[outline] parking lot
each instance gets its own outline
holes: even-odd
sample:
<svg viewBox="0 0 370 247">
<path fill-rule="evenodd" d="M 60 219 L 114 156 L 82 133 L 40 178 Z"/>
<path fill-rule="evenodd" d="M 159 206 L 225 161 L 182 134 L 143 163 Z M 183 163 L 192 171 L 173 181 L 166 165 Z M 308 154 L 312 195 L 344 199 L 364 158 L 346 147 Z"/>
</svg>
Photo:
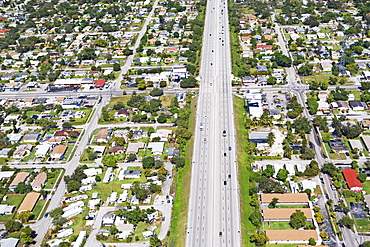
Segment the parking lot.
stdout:
<svg viewBox="0 0 370 247">
<path fill-rule="evenodd" d="M 362 203 L 352 203 L 351 201 L 350 206 L 350 211 L 352 215 L 353 215 L 355 219 L 367 219 L 367 215 L 365 211 L 364 207 Z"/>
<path fill-rule="evenodd" d="M 279 110 L 283 113 L 285 112 L 286 108 L 286 107 L 288 103 L 286 99 L 286 93 L 279 93 L 267 92 L 262 95 L 262 101 L 263 109 L 266 110 L 270 110 L 274 109 Z"/>
</svg>

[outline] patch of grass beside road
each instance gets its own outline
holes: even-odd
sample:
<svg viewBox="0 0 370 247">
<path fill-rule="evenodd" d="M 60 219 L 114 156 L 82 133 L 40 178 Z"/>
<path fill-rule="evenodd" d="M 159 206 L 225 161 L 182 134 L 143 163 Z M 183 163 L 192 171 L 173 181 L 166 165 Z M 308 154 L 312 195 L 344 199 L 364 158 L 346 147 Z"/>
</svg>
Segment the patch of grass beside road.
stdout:
<svg viewBox="0 0 370 247">
<path fill-rule="evenodd" d="M 194 135 L 186 145 L 185 156 L 186 164 L 183 168 L 179 169 L 176 173 L 173 184 L 176 196 L 174 202 L 172 213 L 170 231 L 170 237 L 168 246 L 185 246 L 186 240 L 186 226 L 188 218 L 188 206 L 189 202 L 190 190 L 192 163 L 192 159 L 194 143 Z M 193 97 L 191 105 L 191 114 L 189 120 L 189 131 L 194 134 L 195 131 L 195 126 L 196 106 L 198 101 L 198 97 Z"/>
<path fill-rule="evenodd" d="M 250 184 L 249 177 L 250 179 L 250 166 L 252 159 L 245 151 L 247 147 L 247 131 L 245 127 L 245 120 L 244 99 L 234 96 L 234 111 L 235 125 L 237 136 L 237 143 L 236 152 L 239 166 L 238 169 L 238 175 L 240 195 L 241 224 L 242 242 L 242 246 L 252 246 L 249 240 L 251 232 L 252 234 L 256 229 L 249 220 L 250 213 L 254 211 L 250 204 L 250 198 L 249 194 Z"/>
</svg>

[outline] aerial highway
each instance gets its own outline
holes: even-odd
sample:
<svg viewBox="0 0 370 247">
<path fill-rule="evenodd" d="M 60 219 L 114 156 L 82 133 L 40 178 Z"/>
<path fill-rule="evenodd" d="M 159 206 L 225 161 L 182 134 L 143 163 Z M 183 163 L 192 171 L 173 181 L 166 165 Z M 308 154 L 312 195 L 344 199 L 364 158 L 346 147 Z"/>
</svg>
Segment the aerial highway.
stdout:
<svg viewBox="0 0 370 247">
<path fill-rule="evenodd" d="M 188 216 L 186 245 L 191 247 L 200 246 L 210 246 L 214 247 L 221 246 L 240 246 L 241 242 L 240 231 L 240 222 L 236 156 L 235 151 L 235 134 L 233 112 L 231 81 L 231 62 L 229 38 L 227 5 L 226 1 L 208 0 L 203 39 L 200 76 L 200 90 L 197 108 L 197 128 L 195 134 L 195 141 L 192 168 L 192 177 Z"/>
</svg>

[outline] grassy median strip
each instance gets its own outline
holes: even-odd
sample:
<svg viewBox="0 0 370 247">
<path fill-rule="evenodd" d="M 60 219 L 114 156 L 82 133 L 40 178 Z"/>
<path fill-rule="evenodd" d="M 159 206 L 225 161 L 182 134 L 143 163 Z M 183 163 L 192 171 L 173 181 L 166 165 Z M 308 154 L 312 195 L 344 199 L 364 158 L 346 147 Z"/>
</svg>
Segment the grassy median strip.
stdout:
<svg viewBox="0 0 370 247">
<path fill-rule="evenodd" d="M 234 115 L 235 125 L 237 136 L 237 147 L 236 149 L 239 168 L 238 169 L 238 173 L 240 196 L 241 223 L 242 237 L 242 246 L 252 246 L 249 240 L 251 232 L 252 234 L 256 229 L 251 223 L 248 218 L 253 211 L 253 209 L 250 205 L 250 198 L 249 194 L 250 184 L 249 177 L 250 179 L 250 165 L 253 158 L 246 153 L 247 143 L 247 131 L 245 127 L 245 121 L 246 113 L 244 109 L 244 99 L 234 96 Z"/>
<path fill-rule="evenodd" d="M 192 164 L 192 158 L 194 142 L 194 134 L 187 144 L 185 153 L 186 165 L 182 168 L 178 169 L 174 178 L 175 192 L 176 196 L 173 207 L 171 223 L 170 229 L 170 233 L 169 246 L 185 246 L 186 240 L 186 226 L 188 218 L 188 208 L 190 192 L 190 188 Z M 189 131 L 193 133 L 195 132 L 195 124 L 196 108 L 198 97 L 193 97 L 191 105 L 191 113 L 189 121 Z"/>
</svg>

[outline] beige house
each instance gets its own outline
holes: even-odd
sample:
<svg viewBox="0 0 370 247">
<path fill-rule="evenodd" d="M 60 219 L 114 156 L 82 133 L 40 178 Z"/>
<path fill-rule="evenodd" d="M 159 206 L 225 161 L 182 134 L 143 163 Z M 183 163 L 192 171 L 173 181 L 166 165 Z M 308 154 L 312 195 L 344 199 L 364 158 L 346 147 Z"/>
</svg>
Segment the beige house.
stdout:
<svg viewBox="0 0 370 247">
<path fill-rule="evenodd" d="M 45 185 L 45 183 L 47 179 L 47 174 L 44 172 L 42 172 L 37 175 L 32 183 L 32 186 L 33 190 L 38 191 L 42 190 L 42 189 Z"/>
</svg>

